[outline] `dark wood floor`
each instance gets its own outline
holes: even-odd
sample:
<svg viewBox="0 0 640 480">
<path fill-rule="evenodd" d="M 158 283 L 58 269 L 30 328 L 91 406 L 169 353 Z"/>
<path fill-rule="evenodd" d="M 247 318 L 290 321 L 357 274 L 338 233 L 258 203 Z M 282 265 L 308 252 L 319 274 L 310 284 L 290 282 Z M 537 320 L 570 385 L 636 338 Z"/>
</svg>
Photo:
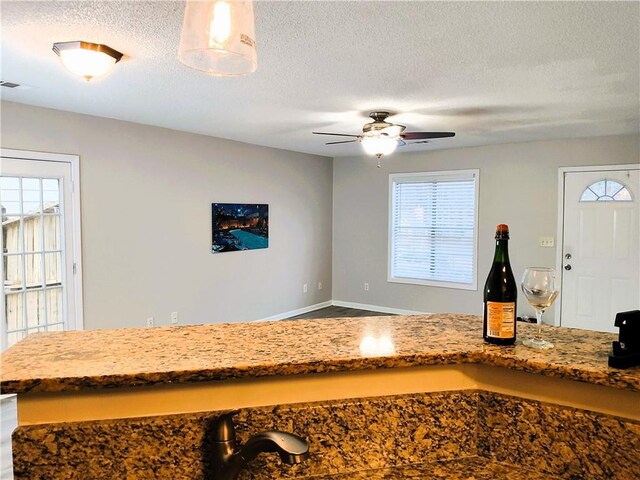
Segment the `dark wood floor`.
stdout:
<svg viewBox="0 0 640 480">
<path fill-rule="evenodd" d="M 351 317 L 382 316 L 389 316 L 395 314 L 377 312 L 373 311 L 355 309 L 351 308 L 335 306 L 331 306 L 289 318 L 290 319 L 311 319 L 328 318 Z"/>
</svg>

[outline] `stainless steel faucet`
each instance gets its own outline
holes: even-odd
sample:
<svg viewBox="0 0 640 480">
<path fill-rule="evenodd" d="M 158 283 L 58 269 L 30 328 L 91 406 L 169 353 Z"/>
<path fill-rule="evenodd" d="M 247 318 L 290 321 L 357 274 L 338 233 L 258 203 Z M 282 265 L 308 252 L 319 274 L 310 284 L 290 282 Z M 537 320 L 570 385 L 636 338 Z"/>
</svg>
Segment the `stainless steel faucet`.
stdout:
<svg viewBox="0 0 640 480">
<path fill-rule="evenodd" d="M 213 424 L 212 441 L 213 453 L 212 465 L 214 472 L 213 480 L 235 480 L 242 469 L 261 452 L 273 452 L 278 453 L 283 463 L 294 464 L 300 463 L 309 457 L 309 446 L 306 440 L 296 435 L 278 431 L 267 431 L 259 433 L 253 436 L 242 446 L 236 444 L 235 429 L 232 416 L 239 412 L 235 410 L 219 416 Z"/>
</svg>

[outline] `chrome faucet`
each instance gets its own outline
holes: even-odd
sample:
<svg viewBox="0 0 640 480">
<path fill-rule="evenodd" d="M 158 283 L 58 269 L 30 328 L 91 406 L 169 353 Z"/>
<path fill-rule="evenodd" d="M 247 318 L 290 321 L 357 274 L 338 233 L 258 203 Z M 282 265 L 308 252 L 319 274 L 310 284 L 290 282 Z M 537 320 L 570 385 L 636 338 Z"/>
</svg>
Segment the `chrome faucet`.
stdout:
<svg viewBox="0 0 640 480">
<path fill-rule="evenodd" d="M 261 452 L 273 452 L 278 453 L 283 463 L 296 464 L 300 463 L 309 457 L 309 444 L 302 438 L 293 434 L 277 431 L 267 431 L 259 433 L 253 436 L 242 446 L 236 444 L 235 429 L 232 416 L 239 412 L 235 410 L 219 416 L 213 424 L 212 439 L 213 456 L 212 460 L 213 474 L 212 480 L 235 480 L 242 469 Z"/>
</svg>

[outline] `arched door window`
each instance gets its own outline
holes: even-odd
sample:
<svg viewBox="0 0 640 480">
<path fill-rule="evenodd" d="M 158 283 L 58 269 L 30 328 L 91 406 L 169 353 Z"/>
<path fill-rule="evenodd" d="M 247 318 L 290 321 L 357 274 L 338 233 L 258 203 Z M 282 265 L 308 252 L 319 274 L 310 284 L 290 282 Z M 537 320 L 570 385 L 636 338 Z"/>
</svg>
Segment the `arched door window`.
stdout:
<svg viewBox="0 0 640 480">
<path fill-rule="evenodd" d="M 580 198 L 580 202 L 612 201 L 632 201 L 631 192 L 622 184 L 614 180 L 604 179 L 595 182 L 588 186 L 583 192 Z"/>
</svg>

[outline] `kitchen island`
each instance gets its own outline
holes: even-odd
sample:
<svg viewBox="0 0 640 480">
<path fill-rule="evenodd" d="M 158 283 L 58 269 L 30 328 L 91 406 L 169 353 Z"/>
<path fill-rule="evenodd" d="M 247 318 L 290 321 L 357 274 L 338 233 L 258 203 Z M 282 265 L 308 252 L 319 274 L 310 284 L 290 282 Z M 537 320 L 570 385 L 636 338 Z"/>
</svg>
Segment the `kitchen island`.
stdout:
<svg viewBox="0 0 640 480">
<path fill-rule="evenodd" d="M 518 344 L 504 348 L 483 343 L 480 318 L 468 315 L 440 314 L 186 326 L 35 334 L 2 354 L 2 393 L 18 393 L 19 428 L 14 436 L 17 478 L 35 478 L 35 472 L 50 472 L 61 468 L 60 451 L 72 458 L 77 472 L 80 464 L 90 478 L 102 478 L 100 472 L 116 472 L 136 478 L 207 478 L 202 449 L 206 441 L 206 426 L 215 413 L 239 407 L 238 426 L 240 439 L 263 429 L 280 428 L 310 438 L 312 457 L 305 463 L 287 468 L 259 457 L 247 478 L 270 478 L 261 474 L 290 478 L 392 468 L 438 461 L 490 461 L 512 469 L 573 479 L 585 472 L 596 472 L 592 478 L 632 478 L 640 472 L 640 369 L 617 370 L 607 366 L 607 358 L 616 335 L 551 327 L 543 331 L 557 346 L 551 351 L 535 351 Z M 533 334 L 534 325 L 518 324 L 518 337 Z M 580 448 L 593 449 L 597 451 L 578 454 Z M 109 446 L 117 435 L 120 446 Z M 150 474 L 162 471 L 165 477 Z"/>
</svg>

